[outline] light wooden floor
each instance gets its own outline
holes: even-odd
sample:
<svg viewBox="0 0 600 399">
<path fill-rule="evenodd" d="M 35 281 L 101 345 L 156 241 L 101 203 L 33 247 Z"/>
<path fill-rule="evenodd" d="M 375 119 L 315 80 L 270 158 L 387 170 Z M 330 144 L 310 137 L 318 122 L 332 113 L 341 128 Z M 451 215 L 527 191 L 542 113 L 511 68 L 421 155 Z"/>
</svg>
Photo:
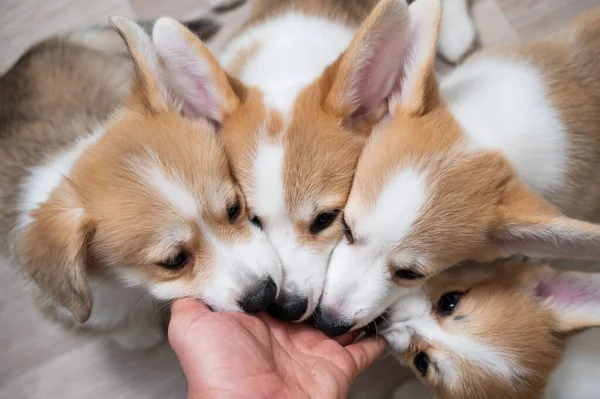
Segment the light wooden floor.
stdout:
<svg viewBox="0 0 600 399">
<path fill-rule="evenodd" d="M 26 295 L 21 281 L 14 276 L 8 264 L 0 259 L 0 398 L 20 399 L 121 398 L 186 398 L 185 381 L 170 350 L 166 345 L 145 353 L 124 353 L 112 344 L 70 334 L 45 321 L 35 312 L 30 298 Z M 105 21 L 110 14 L 141 18 L 152 18 L 163 15 L 191 18 L 208 13 L 206 2 L 201 0 L 107 0 L 100 1 L 77 0 L 0 0 L 0 73 L 7 69 L 25 49 L 39 39 L 56 32 Z M 540 36 L 559 27 L 583 11 L 600 5 L 600 0 L 474 0 L 473 9 L 482 45 L 487 46 L 509 41 Z M 218 46 L 239 23 L 247 12 L 245 7 L 226 17 L 226 28 L 220 34 L 214 47 Z"/>
</svg>

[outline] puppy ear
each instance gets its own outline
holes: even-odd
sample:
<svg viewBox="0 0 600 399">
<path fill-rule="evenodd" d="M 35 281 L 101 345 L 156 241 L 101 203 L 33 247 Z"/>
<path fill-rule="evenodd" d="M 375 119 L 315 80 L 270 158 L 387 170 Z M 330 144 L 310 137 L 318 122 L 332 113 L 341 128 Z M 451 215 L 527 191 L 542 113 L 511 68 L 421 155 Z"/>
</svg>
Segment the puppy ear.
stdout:
<svg viewBox="0 0 600 399">
<path fill-rule="evenodd" d="M 169 93 L 166 75 L 162 66 L 157 52 L 149 37 L 141 27 L 135 22 L 123 17 L 112 17 L 109 22 L 114 26 L 125 42 L 133 63 L 133 83 L 131 93 L 127 103 L 130 108 L 143 113 L 154 113 L 165 112 L 172 109 L 175 104 Z"/>
<path fill-rule="evenodd" d="M 26 272 L 38 285 L 45 292 L 70 311 L 78 322 L 83 323 L 89 318 L 92 308 L 92 293 L 88 284 L 85 263 L 87 241 L 93 228 L 90 220 L 86 217 L 85 212 L 79 204 L 75 193 L 68 182 L 65 182 L 55 190 L 50 199 L 29 215 L 32 220 L 21 233 L 18 243 L 18 253 L 22 266 Z"/>
<path fill-rule="evenodd" d="M 224 117 L 234 111 L 239 105 L 239 98 L 235 92 L 243 89 L 239 81 L 234 89 L 226 73 L 219 65 L 217 61 L 199 38 L 178 22 L 170 18 L 161 18 L 155 24 L 153 31 L 153 41 L 167 71 L 167 75 L 170 87 L 182 98 L 184 106 L 184 112 L 191 116 L 207 118 L 220 124 Z"/>
<path fill-rule="evenodd" d="M 503 255 L 509 255 L 520 254 L 528 256 L 546 258 L 572 258 L 576 259 L 595 258 L 600 258 L 600 225 L 584 222 L 566 217 L 542 198 L 525 187 L 519 187 L 507 195 L 507 199 L 499 211 L 502 220 L 492 233 L 494 243 Z"/>
<path fill-rule="evenodd" d="M 433 77 L 433 70 L 441 13 L 441 6 L 439 0 L 418 0 L 409 7 L 404 0 L 382 0 L 374 9 L 362 25 L 339 62 L 339 68 L 331 89 L 326 99 L 326 104 L 339 114 L 347 118 L 366 117 L 375 121 L 383 116 L 387 109 L 390 96 L 399 97 L 393 104 L 398 104 L 412 112 L 422 112 L 426 101 L 432 100 L 428 97 L 437 94 L 429 92 L 428 85 Z"/>
<path fill-rule="evenodd" d="M 551 311 L 557 321 L 555 328 L 557 332 L 567 332 L 583 328 L 600 326 L 600 274 L 570 271 L 560 273 L 548 266 L 536 268 L 529 288 L 535 298 L 542 307 Z"/>
</svg>

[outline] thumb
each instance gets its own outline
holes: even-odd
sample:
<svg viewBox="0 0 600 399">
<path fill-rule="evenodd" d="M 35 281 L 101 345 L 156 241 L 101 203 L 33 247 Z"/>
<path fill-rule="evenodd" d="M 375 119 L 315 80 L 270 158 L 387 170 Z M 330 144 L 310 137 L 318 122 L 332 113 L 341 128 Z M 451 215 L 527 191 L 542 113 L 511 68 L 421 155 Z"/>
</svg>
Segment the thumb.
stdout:
<svg viewBox="0 0 600 399">
<path fill-rule="evenodd" d="M 368 337 L 345 347 L 348 352 L 352 357 L 357 367 L 356 374 L 352 377 L 355 378 L 363 371 L 378 359 L 384 352 L 387 347 L 387 342 L 381 337 Z"/>
<path fill-rule="evenodd" d="M 171 306 L 171 317 L 168 330 L 168 334 L 170 343 L 176 351 L 184 339 L 185 334 L 196 321 L 203 316 L 212 312 L 205 304 L 193 299 L 185 298 L 175 301 Z"/>
</svg>

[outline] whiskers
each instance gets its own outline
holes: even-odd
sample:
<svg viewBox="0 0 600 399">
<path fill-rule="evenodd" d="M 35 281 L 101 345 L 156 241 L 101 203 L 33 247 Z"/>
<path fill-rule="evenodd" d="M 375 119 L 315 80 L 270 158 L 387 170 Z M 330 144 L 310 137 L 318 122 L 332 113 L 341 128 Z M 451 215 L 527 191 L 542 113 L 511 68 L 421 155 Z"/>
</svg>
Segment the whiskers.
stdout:
<svg viewBox="0 0 600 399">
<path fill-rule="evenodd" d="M 165 317 L 166 312 L 168 311 L 170 307 L 175 301 L 176 300 L 169 300 L 157 307 L 156 306 L 157 302 L 155 301 L 153 306 L 155 306 L 154 313 L 155 318 L 156 316 L 160 311 L 160 315 L 161 319 Z"/>
</svg>

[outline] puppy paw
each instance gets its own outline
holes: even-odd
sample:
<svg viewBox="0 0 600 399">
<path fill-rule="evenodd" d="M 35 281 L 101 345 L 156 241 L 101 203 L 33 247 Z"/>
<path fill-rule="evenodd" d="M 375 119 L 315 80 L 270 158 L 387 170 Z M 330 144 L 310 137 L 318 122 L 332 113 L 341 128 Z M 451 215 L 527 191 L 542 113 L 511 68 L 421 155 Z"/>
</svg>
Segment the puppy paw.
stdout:
<svg viewBox="0 0 600 399">
<path fill-rule="evenodd" d="M 142 350 L 154 347 L 162 343 L 166 337 L 164 330 L 161 326 L 157 325 L 155 326 L 144 326 L 144 328 L 137 326 L 129 327 L 120 331 L 113 333 L 110 338 L 120 346 L 125 349 L 130 350 Z"/>
<path fill-rule="evenodd" d="M 440 37 L 438 45 L 438 51 L 443 58 L 452 63 L 457 63 L 473 48 L 476 37 L 476 31 L 470 16 L 465 2 L 461 0 L 446 0 L 443 4 L 443 11 L 440 29 Z"/>
</svg>

